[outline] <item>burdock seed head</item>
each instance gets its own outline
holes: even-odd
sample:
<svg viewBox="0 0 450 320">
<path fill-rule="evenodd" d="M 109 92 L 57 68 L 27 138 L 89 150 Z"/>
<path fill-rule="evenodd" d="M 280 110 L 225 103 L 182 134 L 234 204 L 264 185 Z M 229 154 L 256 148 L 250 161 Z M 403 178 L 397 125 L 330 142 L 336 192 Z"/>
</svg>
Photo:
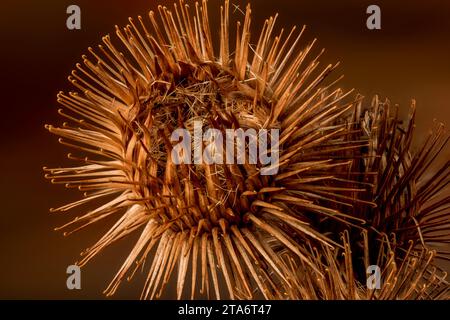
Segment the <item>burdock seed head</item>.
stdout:
<svg viewBox="0 0 450 320">
<path fill-rule="evenodd" d="M 70 233 L 114 214 L 118 216 L 117 222 L 98 242 L 84 252 L 79 264 L 83 265 L 106 247 L 134 232 L 140 232 L 140 237 L 105 292 L 112 295 L 126 276 L 131 276 L 147 259 L 149 266 L 142 298 L 158 298 L 168 282 L 176 277 L 177 298 L 199 296 L 248 299 L 261 296 L 268 299 L 297 298 L 358 298 L 371 296 L 351 290 L 343 295 L 340 287 L 353 288 L 361 283 L 359 266 L 352 264 L 352 246 L 359 247 L 355 252 L 363 255 L 369 247 L 375 247 L 385 258 L 391 253 L 378 246 L 379 241 L 397 229 L 391 226 L 411 228 L 411 232 L 401 231 L 402 242 L 418 238 L 413 224 L 382 224 L 389 208 L 389 216 L 393 215 L 392 201 L 405 200 L 397 208 L 408 206 L 407 198 L 395 193 L 396 183 L 410 179 L 404 168 L 394 164 L 404 157 L 403 149 L 395 148 L 395 142 L 384 143 L 390 136 L 381 127 L 392 123 L 381 119 L 377 108 L 364 117 L 360 108 L 360 96 L 348 101 L 349 93 L 335 87 L 336 82 L 324 83 L 324 79 L 337 65 L 330 65 L 318 71 L 318 56 L 309 58 L 315 41 L 303 47 L 299 45 L 304 29 L 275 34 L 274 26 L 277 16 L 267 18 L 254 46 L 250 41 L 251 8 L 247 6 L 243 23 L 237 22 L 235 29 L 230 27 L 229 4 L 226 0 L 220 12 L 220 30 L 211 32 L 206 0 L 192 8 L 182 1 L 171 10 L 160 6 L 158 15 L 151 11 L 147 18 L 129 19 L 129 25 L 122 29 L 116 27 L 116 37 L 105 36 L 96 50 L 89 48 L 90 57 L 85 56 L 69 78 L 76 91 L 58 94 L 58 102 L 64 107 L 58 112 L 69 121 L 59 128 L 48 125 L 47 130 L 61 137 L 59 141 L 75 150 L 69 157 L 79 164 L 69 168 L 45 169 L 50 180 L 84 192 L 83 199 L 52 210 L 65 212 L 90 202 L 95 208 L 62 227 Z M 266 130 L 272 148 L 264 156 L 278 155 L 276 162 L 269 165 L 242 155 L 251 153 L 251 140 L 232 144 L 234 161 L 212 163 L 191 161 L 190 155 L 180 154 L 186 161 L 177 163 L 172 156 L 176 145 L 171 134 L 178 129 L 193 135 L 198 125 L 202 132 L 215 128 L 225 136 L 228 130 Z M 193 149 L 203 148 L 211 140 L 205 139 L 193 143 Z M 411 253 L 402 254 L 395 251 L 394 255 L 407 259 Z M 231 152 L 229 148 L 215 153 L 224 156 Z M 219 34 L 219 47 L 215 48 L 214 34 Z M 422 228 L 419 234 L 426 241 L 426 233 Z M 398 143 L 410 143 L 408 136 Z M 374 260 L 370 252 L 365 262 Z M 273 174 L 262 174 L 269 168 Z"/>
</svg>

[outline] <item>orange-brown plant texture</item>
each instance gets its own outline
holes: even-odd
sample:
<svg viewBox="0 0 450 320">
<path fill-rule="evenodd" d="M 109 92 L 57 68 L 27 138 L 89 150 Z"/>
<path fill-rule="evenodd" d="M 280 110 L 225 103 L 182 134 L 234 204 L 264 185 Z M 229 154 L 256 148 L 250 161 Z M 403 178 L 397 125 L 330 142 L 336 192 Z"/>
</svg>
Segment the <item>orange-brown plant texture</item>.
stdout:
<svg viewBox="0 0 450 320">
<path fill-rule="evenodd" d="M 114 215 L 118 220 L 93 246 L 84 251 L 79 266 L 85 264 L 106 247 L 132 233 L 140 233 L 139 238 L 105 293 L 112 296 L 123 281 L 142 266 L 147 275 L 141 299 L 158 298 L 169 281 L 176 281 L 176 298 L 289 299 L 448 299 L 449 287 L 445 274 L 436 264 L 437 259 L 448 259 L 449 227 L 449 162 L 431 172 L 432 164 L 449 139 L 441 123 L 437 125 L 421 148 L 414 154 L 411 147 L 415 106 L 413 102 L 409 123 L 405 127 L 388 101 L 381 102 L 375 97 L 371 105 L 366 106 L 362 97 L 336 87 L 339 79 L 327 82 L 326 78 L 337 65 L 318 68 L 321 52 L 311 57 L 315 40 L 301 47 L 301 37 L 305 29 L 275 32 L 276 15 L 266 20 L 253 45 L 250 39 L 251 10 L 249 4 L 243 15 L 237 14 L 244 22 L 230 22 L 229 4 L 226 0 L 220 10 L 220 30 L 210 30 L 207 3 L 176 3 L 172 9 L 161 7 L 144 18 L 131 19 L 125 28 L 116 27 L 116 37 L 105 36 L 97 49 L 89 48 L 90 56 L 86 56 L 69 78 L 75 91 L 58 94 L 59 113 L 68 120 L 62 127 L 45 126 L 50 132 L 60 136 L 59 142 L 75 150 L 67 156 L 78 163 L 73 167 L 44 169 L 51 182 L 83 191 L 82 199 L 50 211 L 65 212 L 86 205 L 92 209 L 62 227 L 68 234 Z M 280 129 L 278 173 L 274 175 L 261 175 L 262 164 L 242 164 L 174 164 L 170 156 L 173 146 L 169 136 L 176 127 L 193 131 L 194 121 L 201 121 L 203 129 Z M 366 269 L 370 264 L 381 267 L 383 283 L 381 289 L 367 289 Z"/>
</svg>

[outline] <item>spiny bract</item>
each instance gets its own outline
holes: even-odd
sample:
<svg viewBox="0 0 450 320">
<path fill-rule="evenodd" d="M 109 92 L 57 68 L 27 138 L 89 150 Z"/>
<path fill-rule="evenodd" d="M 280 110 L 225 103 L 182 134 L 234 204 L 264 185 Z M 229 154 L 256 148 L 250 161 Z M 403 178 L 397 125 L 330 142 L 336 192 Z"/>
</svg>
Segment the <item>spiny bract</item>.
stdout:
<svg viewBox="0 0 450 320">
<path fill-rule="evenodd" d="M 318 56 L 309 58 L 315 40 L 301 49 L 299 43 L 304 29 L 274 34 L 276 16 L 266 20 L 254 47 L 250 41 L 251 8 L 247 5 L 243 24 L 236 22 L 235 37 L 230 36 L 229 0 L 226 0 L 220 14 L 219 51 L 215 52 L 206 1 L 195 5 L 193 17 L 188 5 L 181 2 L 172 10 L 159 6 L 159 22 L 153 12 L 149 12 L 150 23 L 129 18 L 129 25 L 115 31 L 121 47 L 106 35 L 97 50 L 89 49 L 91 57 L 83 56 L 84 65 L 78 64 L 69 79 L 77 91 L 58 94 L 58 102 L 64 107 L 58 112 L 70 121 L 59 128 L 49 125 L 47 129 L 60 137 L 61 143 L 90 156 L 68 156 L 82 164 L 68 168 L 45 169 L 51 182 L 77 188 L 85 193 L 83 199 L 52 210 L 65 212 L 87 203 L 98 203 L 98 207 L 62 227 L 71 229 L 67 234 L 115 214 L 119 215 L 117 222 L 97 243 L 83 253 L 82 266 L 107 246 L 134 232 L 140 232 L 140 237 L 106 291 L 108 295 L 114 294 L 122 280 L 136 271 L 147 259 L 151 260 L 142 298 L 159 297 L 176 269 L 177 298 L 206 296 L 237 298 L 298 299 L 411 297 L 410 289 L 393 285 L 381 292 L 363 290 L 359 257 L 352 257 L 351 245 L 363 257 L 366 265 L 380 252 L 383 266 L 395 267 L 396 258 L 418 260 L 421 264 L 435 254 L 425 249 L 409 250 L 409 240 L 417 241 L 416 230 L 409 219 L 402 233 L 402 254 L 387 248 L 392 239 L 385 237 L 394 229 L 384 229 L 385 212 L 390 216 L 408 204 L 400 201 L 394 208 L 390 203 L 404 197 L 396 191 L 406 172 L 407 163 L 397 164 L 405 155 L 379 126 L 394 126 L 392 120 L 375 108 L 366 114 L 361 113 L 361 96 L 348 100 L 350 93 L 335 87 L 336 81 L 323 85 L 323 80 L 337 65 L 330 65 L 318 70 Z M 200 121 L 203 128 L 230 129 L 279 129 L 279 160 L 276 175 L 260 175 L 262 166 L 248 161 L 242 164 L 175 164 L 170 156 L 173 146 L 169 136 L 177 127 L 192 131 L 194 121 Z M 430 284 L 448 287 L 436 273 Z M 412 269 L 406 268 L 402 276 L 407 277 Z M 392 278 L 402 269 L 388 273 Z"/>
</svg>

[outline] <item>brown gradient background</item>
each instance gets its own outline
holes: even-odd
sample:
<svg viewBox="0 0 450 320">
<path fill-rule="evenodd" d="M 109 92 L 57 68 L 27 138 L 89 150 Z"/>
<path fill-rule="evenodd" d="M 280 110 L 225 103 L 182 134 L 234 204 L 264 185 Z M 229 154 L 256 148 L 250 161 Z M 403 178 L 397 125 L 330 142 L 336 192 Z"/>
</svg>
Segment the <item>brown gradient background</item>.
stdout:
<svg viewBox="0 0 450 320">
<path fill-rule="evenodd" d="M 82 270 L 82 290 L 66 290 L 66 267 L 76 261 L 81 250 L 94 243 L 113 221 L 98 224 L 66 238 L 52 229 L 80 213 L 75 211 L 66 215 L 51 215 L 48 209 L 76 199 L 78 194 L 50 184 L 43 178 L 42 167 L 63 165 L 68 150 L 58 144 L 56 138 L 44 130 L 44 123 L 60 124 L 62 119 L 57 116 L 56 92 L 71 88 L 65 78 L 89 47 L 99 43 L 101 36 L 114 31 L 113 26 L 126 24 L 128 16 L 144 15 L 161 2 L 167 4 L 173 1 L 151 0 L 140 1 L 122 0 L 106 1 L 66 0 L 60 1 L 2 1 L 0 26 L 1 46 L 0 58 L 1 122 L 0 193 L 1 197 L 0 228 L 0 298 L 15 299 L 21 298 L 88 299 L 104 297 L 101 293 L 120 266 L 136 237 L 131 237 L 107 249 Z M 400 105 L 405 115 L 411 98 L 417 98 L 417 129 L 416 142 L 420 142 L 435 118 L 450 124 L 450 2 L 434 0 L 422 1 L 358 1 L 288 0 L 262 1 L 252 0 L 254 34 L 268 15 L 279 12 L 279 26 L 308 25 L 306 40 L 318 36 L 317 51 L 324 46 L 327 50 L 322 60 L 325 63 L 341 61 L 341 65 L 334 77 L 345 74 L 341 86 L 346 89 L 355 88 L 367 97 L 377 93 Z M 366 9 L 369 4 L 379 4 L 382 10 L 382 31 L 370 31 L 365 28 Z M 80 5 L 82 12 L 82 29 L 76 32 L 66 29 L 66 7 L 71 4 Z M 133 299 L 139 297 L 143 276 L 137 276 L 133 281 L 122 286 L 115 298 Z M 210 15 L 217 17 L 219 0 L 210 0 Z M 448 158 L 450 153 L 447 147 L 441 160 Z M 243 7 L 244 1 L 231 0 Z"/>
</svg>

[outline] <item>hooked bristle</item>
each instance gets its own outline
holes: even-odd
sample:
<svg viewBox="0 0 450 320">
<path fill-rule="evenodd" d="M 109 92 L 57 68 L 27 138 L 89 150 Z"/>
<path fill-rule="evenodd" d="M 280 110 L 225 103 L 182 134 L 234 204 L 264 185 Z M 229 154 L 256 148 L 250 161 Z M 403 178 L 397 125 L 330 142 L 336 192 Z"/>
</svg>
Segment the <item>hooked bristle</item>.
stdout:
<svg viewBox="0 0 450 320">
<path fill-rule="evenodd" d="M 327 83 L 328 76 L 339 64 L 331 64 L 319 71 L 318 60 L 323 51 L 310 58 L 316 39 L 303 47 L 299 46 L 305 27 L 298 32 L 294 27 L 286 37 L 283 30 L 274 36 L 277 15 L 266 20 L 255 46 L 250 43 L 251 5 L 245 8 L 243 23 L 236 23 L 236 42 L 232 41 L 228 0 L 220 9 L 219 47 L 216 55 L 205 0 L 196 4 L 193 16 L 187 4 L 180 0 L 173 11 L 159 5 L 157 14 L 151 11 L 146 22 L 140 16 L 123 28 L 116 26 L 116 37 L 105 36 L 97 49 L 87 48 L 91 56 L 84 55 L 69 78 L 76 91 L 58 93 L 57 100 L 64 108 L 57 112 L 67 120 L 62 127 L 46 125 L 46 129 L 59 136 L 60 143 L 88 156 L 67 155 L 69 159 L 81 162 L 78 166 L 46 170 L 45 179 L 83 191 L 82 199 L 50 211 L 64 212 L 89 203 L 95 208 L 60 228 L 72 228 L 64 236 L 115 214 L 119 217 L 112 228 L 84 253 L 79 265 L 84 265 L 106 247 L 136 231 L 141 235 L 104 294 L 111 296 L 125 278 L 130 279 L 147 258 L 151 261 L 141 298 L 159 298 L 172 277 L 176 277 L 176 297 L 238 298 L 301 299 L 443 298 L 442 286 L 449 286 L 442 277 L 427 275 L 434 257 L 448 257 L 448 253 L 430 251 L 429 242 L 448 242 L 448 198 L 436 204 L 430 200 L 449 183 L 448 165 L 429 180 L 423 180 L 425 171 L 449 138 L 440 126 L 429 140 L 429 144 L 414 157 L 409 154 L 413 122 L 402 132 L 388 104 L 376 101 L 363 113 L 361 96 L 352 97 L 353 89 L 345 92 L 336 86 L 339 79 Z M 388 275 L 402 282 L 377 292 L 360 289 L 366 265 L 378 263 L 393 271 Z M 226 137 L 229 132 L 263 132 L 255 143 L 250 134 L 241 142 L 234 140 L 223 149 L 215 147 L 218 137 Z M 195 156 L 179 150 L 173 138 L 178 129 L 195 138 L 191 146 Z M 199 161 L 195 150 L 207 150 L 213 155 L 213 161 Z M 428 289 L 419 292 L 400 279 L 409 279 L 414 286 L 424 282 Z M 402 262 L 415 260 L 419 268 L 401 268 Z M 214 136 L 195 137 L 198 131 L 214 132 Z M 272 147 L 269 152 L 261 147 L 262 138 Z M 252 158 L 253 145 L 260 153 L 256 160 Z M 446 234 L 436 239 L 435 230 Z"/>
</svg>

